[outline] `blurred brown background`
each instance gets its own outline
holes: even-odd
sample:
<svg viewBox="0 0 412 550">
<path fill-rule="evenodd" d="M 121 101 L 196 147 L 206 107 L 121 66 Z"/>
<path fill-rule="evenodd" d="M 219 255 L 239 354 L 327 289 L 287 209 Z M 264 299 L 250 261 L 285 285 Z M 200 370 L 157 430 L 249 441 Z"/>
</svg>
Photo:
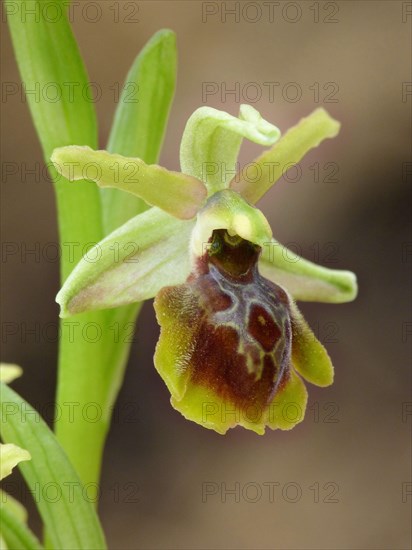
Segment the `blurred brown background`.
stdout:
<svg viewBox="0 0 412 550">
<path fill-rule="evenodd" d="M 110 547 L 114 549 L 258 549 L 410 549 L 411 460 L 410 369 L 411 329 L 410 304 L 411 238 L 409 222 L 411 180 L 410 145 L 411 84 L 410 47 L 411 3 L 394 1 L 290 2 L 216 2 L 177 1 L 83 2 L 74 12 L 73 24 L 91 79 L 101 87 L 101 99 L 96 103 L 102 148 L 106 142 L 115 107 L 112 86 L 122 82 L 135 55 L 155 31 L 166 26 L 177 32 L 179 52 L 178 86 L 161 159 L 166 167 L 177 170 L 179 143 L 186 120 L 203 103 L 236 114 L 241 102 L 250 103 L 283 131 L 320 105 L 342 122 L 340 136 L 311 152 L 302 164 L 302 175 L 294 183 L 292 173 L 269 192 L 260 204 L 280 241 L 299 244 L 304 255 L 326 265 L 351 269 L 359 276 L 360 294 L 355 303 L 343 305 L 300 304 L 304 314 L 328 348 L 336 368 L 335 385 L 326 389 L 309 388 L 310 400 L 306 421 L 290 432 L 268 432 L 263 438 L 237 428 L 223 437 L 188 422 L 170 407 L 168 393 L 151 362 L 158 333 L 151 302 L 144 306 L 105 454 L 100 509 Z M 2 98 L 2 241 L 17 243 L 19 251 L 2 260 L 2 359 L 22 364 L 26 374 L 14 387 L 45 414 L 55 392 L 57 344 L 52 339 L 25 333 L 25 328 L 56 326 L 58 311 L 53 299 L 58 289 L 58 263 L 28 256 L 24 264 L 20 252 L 38 243 L 42 250 L 57 239 L 53 190 L 46 177 L 29 175 L 23 165 L 14 176 L 5 171 L 5 163 L 26 163 L 27 169 L 42 166 L 42 153 L 26 106 L 19 92 Z M 3 21 L 2 46 L 2 82 L 20 83 L 7 29 Z M 241 160 L 250 161 L 260 148 L 245 143 Z M 215 95 L 202 95 L 203 83 L 214 83 Z M 313 163 L 319 162 L 319 182 L 314 176 Z M 223 92 L 238 86 L 238 97 Z M 268 82 L 278 82 L 270 98 Z M 225 5 L 238 15 L 225 14 Z M 339 170 L 328 178 L 333 167 Z"/>
</svg>

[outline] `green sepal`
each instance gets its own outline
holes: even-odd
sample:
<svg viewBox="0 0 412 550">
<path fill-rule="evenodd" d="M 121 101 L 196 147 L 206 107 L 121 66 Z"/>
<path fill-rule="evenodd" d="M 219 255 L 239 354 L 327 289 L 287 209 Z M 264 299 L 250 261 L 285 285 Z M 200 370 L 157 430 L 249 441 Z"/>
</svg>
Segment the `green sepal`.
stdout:
<svg viewBox="0 0 412 550">
<path fill-rule="evenodd" d="M 70 181 L 83 180 L 92 180 L 100 187 L 104 188 L 108 187 L 125 191 L 143 199 L 149 204 L 156 206 L 176 217 L 182 219 L 192 219 L 206 200 L 206 189 L 202 182 L 193 177 L 177 172 L 173 172 L 157 165 L 148 165 L 139 158 L 130 158 L 115 154 L 111 154 L 104 150 L 95 151 L 90 148 L 73 145 L 55 149 L 51 157 L 56 169 Z"/>
<path fill-rule="evenodd" d="M 285 288 L 295 300 L 331 303 L 343 303 L 353 301 L 356 297 L 358 288 L 355 274 L 350 271 L 330 269 L 313 263 L 297 255 L 273 239 L 264 244 L 259 264 L 259 268 L 263 276 Z"/>
<path fill-rule="evenodd" d="M 190 271 L 189 248 L 190 235 L 195 222 L 178 220 L 156 208 L 152 208 L 130 220 L 88 251 L 73 271 L 58 294 L 55 300 L 61 305 L 61 316 L 64 317 L 91 310 L 115 307 L 152 298 L 163 286 L 183 283 Z"/>
<path fill-rule="evenodd" d="M 210 194 L 227 187 L 236 170 L 236 164 L 243 137 L 264 146 L 269 146 L 274 144 L 280 136 L 279 129 L 262 118 L 258 111 L 249 105 L 240 105 L 239 119 L 225 112 L 208 107 L 201 107 L 194 112 L 187 122 L 181 142 L 180 153 L 180 161 L 182 172 L 189 174 L 205 182 Z"/>
</svg>

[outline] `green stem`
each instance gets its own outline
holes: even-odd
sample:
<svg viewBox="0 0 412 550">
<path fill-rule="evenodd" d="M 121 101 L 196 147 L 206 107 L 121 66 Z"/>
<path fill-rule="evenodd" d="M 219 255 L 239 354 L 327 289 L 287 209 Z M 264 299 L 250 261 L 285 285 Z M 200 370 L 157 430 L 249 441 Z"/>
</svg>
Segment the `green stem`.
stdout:
<svg viewBox="0 0 412 550">
<path fill-rule="evenodd" d="M 97 482 L 99 478 L 103 448 L 110 421 L 112 408 L 121 384 L 131 343 L 125 340 L 130 333 L 130 323 L 134 322 L 139 308 L 138 304 L 111 311 L 100 311 L 62 320 L 59 353 L 56 432 L 83 483 Z M 46 20 L 41 0 L 23 0 L 18 3 L 5 4 L 13 44 L 22 80 L 28 90 L 46 90 L 51 82 L 61 93 L 60 101 L 50 102 L 45 93 L 28 95 L 28 103 L 43 150 L 45 161 L 49 163 L 53 149 L 68 145 L 87 145 L 97 150 L 97 129 L 94 105 L 83 95 L 88 86 L 87 75 L 67 18 L 65 14 L 57 21 Z M 110 140 L 110 149 L 116 153 L 140 156 L 147 162 L 155 162 L 160 148 L 174 89 L 176 61 L 174 33 L 163 31 L 154 36 L 137 60 L 128 76 L 128 81 L 136 85 L 139 92 L 139 102 L 130 104 L 121 96 L 115 125 Z M 103 222 L 107 231 L 147 207 L 144 202 L 136 201 L 130 209 L 130 197 L 117 196 L 115 212 L 111 218 L 111 193 L 101 205 L 101 194 L 94 183 L 83 181 L 71 183 L 51 170 L 56 194 L 60 241 L 62 253 L 61 278 L 65 280 L 84 253 L 85 247 L 98 242 L 104 237 Z M 38 14 L 23 21 L 21 14 L 23 10 Z M 49 5 L 54 1 L 59 9 L 62 0 L 50 0 Z M 131 88 L 125 88 L 124 93 L 129 94 Z"/>
<path fill-rule="evenodd" d="M 61 340 L 57 401 L 63 409 L 65 402 L 75 401 L 79 403 L 75 423 L 66 414 L 56 427 L 58 437 L 74 463 L 83 481 L 98 482 L 103 449 L 113 406 L 122 382 L 130 348 L 130 329 L 140 311 L 141 303 L 115 309 L 84 314 L 73 317 L 72 321 L 81 323 L 75 346 L 66 337 Z M 176 75 L 176 41 L 174 33 L 168 30 L 161 30 L 154 35 L 136 58 L 127 76 L 123 92 L 118 106 L 107 149 L 114 153 L 142 158 L 147 163 L 157 163 L 174 92 Z M 142 212 L 148 207 L 145 202 L 115 189 L 101 189 L 102 213 L 105 235 L 132 217 Z M 84 342 L 81 331 L 87 329 L 87 323 L 97 323 L 101 328 L 101 341 L 94 343 Z M 92 410 L 92 401 L 103 414 L 97 423 L 90 422 L 83 408 Z M 139 89 L 138 102 L 131 102 L 127 99 L 131 89 Z"/>
<path fill-rule="evenodd" d="M 57 396 L 58 410 L 62 415 L 56 423 L 56 435 L 69 456 L 84 483 L 97 483 L 99 479 L 104 445 L 110 422 L 113 406 L 122 382 L 130 348 L 130 328 L 141 306 L 137 304 L 110 311 L 93 312 L 76 316 L 62 321 L 63 328 L 61 334 Z M 99 341 L 93 342 L 95 338 Z"/>
</svg>

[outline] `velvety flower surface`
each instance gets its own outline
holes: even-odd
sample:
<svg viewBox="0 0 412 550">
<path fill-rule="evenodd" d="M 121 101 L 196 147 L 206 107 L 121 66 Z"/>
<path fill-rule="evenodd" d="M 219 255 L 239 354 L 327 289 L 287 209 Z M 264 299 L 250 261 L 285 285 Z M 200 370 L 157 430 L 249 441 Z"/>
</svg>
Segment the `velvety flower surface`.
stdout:
<svg viewBox="0 0 412 550">
<path fill-rule="evenodd" d="M 333 368 L 326 351 L 310 330 L 289 295 L 283 288 L 259 275 L 258 263 L 261 247 L 222 228 L 214 231 L 202 256 L 195 258 L 192 271 L 185 284 L 162 288 L 154 301 L 161 334 L 155 356 L 155 365 L 168 386 L 172 396 L 172 405 L 186 417 L 222 433 L 239 423 L 262 434 L 265 427 L 289 429 L 303 419 L 307 398 L 306 389 L 298 373 L 313 383 L 323 386 L 331 384 L 333 379 Z M 223 199 L 215 195 L 214 199 L 217 203 Z"/>
<path fill-rule="evenodd" d="M 187 418 L 223 434 L 236 424 L 263 434 L 266 427 L 290 429 L 303 419 L 307 401 L 307 392 L 302 378 L 319 386 L 327 386 L 333 382 L 333 368 L 328 354 L 305 322 L 295 303 L 297 299 L 337 303 L 353 300 L 357 292 L 355 276 L 351 272 L 327 269 L 300 258 L 290 262 L 285 248 L 273 239 L 268 221 L 254 204 L 282 174 L 284 166 L 298 162 L 309 149 L 337 133 L 340 125 L 320 109 L 293 128 L 281 139 L 279 130 L 263 119 L 255 109 L 242 105 L 239 118 L 208 108 L 201 108 L 189 119 L 181 144 L 181 173 L 146 164 L 141 161 L 77 146 L 56 149 L 52 159 L 59 171 L 71 180 L 85 179 L 85 167 L 93 163 L 97 168 L 92 179 L 102 187 L 117 187 L 141 197 L 154 206 L 114 231 L 87 255 L 98 258 L 92 263 L 85 256 L 67 280 L 57 298 L 63 316 L 99 308 L 113 307 L 155 297 L 155 309 L 161 332 L 154 359 L 156 367 L 170 390 L 172 405 Z M 243 136 L 265 146 L 279 142 L 253 162 L 258 175 L 251 182 L 245 167 L 236 174 L 236 161 Z M 130 167 L 134 168 L 139 177 L 130 180 Z M 112 177 L 115 165 L 117 178 Z"/>
</svg>

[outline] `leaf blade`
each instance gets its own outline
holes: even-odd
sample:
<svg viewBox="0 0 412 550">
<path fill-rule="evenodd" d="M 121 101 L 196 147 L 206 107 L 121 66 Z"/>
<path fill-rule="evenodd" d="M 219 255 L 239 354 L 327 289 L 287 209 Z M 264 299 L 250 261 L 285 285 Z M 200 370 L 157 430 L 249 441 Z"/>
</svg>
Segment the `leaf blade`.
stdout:
<svg viewBox="0 0 412 550">
<path fill-rule="evenodd" d="M 42 546 L 33 532 L 10 511 L 2 502 L 0 508 L 2 519 L 1 517 L 0 539 L 3 538 L 8 548 L 17 550 L 42 550 Z"/>
<path fill-rule="evenodd" d="M 175 90 L 177 57 L 175 33 L 167 29 L 156 32 L 135 59 L 126 78 L 110 134 L 107 148 L 109 152 L 131 157 L 138 157 L 148 164 L 157 163 Z M 147 204 L 141 198 L 126 196 L 117 189 L 106 189 L 101 191 L 103 215 L 105 234 L 108 234 L 134 216 L 148 208 Z M 133 90 L 137 90 L 137 104 L 133 99 Z"/>
<path fill-rule="evenodd" d="M 28 92 L 27 99 L 34 124 L 42 146 L 45 160 L 48 164 L 54 147 L 75 144 L 97 147 L 97 122 L 93 103 L 87 100 L 88 78 L 78 47 L 70 27 L 66 11 L 61 0 L 51 0 L 48 5 L 55 4 L 55 8 L 61 16 L 55 21 L 49 20 L 40 0 L 25 0 L 18 3 L 14 2 L 5 5 L 13 45 L 23 85 Z M 100 194 L 90 181 L 78 186 L 72 186 L 58 176 L 51 166 L 51 174 L 55 184 L 58 212 L 60 238 L 62 243 L 76 243 L 83 244 L 92 241 L 97 242 L 102 238 L 101 223 Z M 63 281 L 81 256 L 81 246 L 75 247 L 73 257 L 67 246 L 62 246 L 61 276 Z M 23 10 L 37 15 L 22 17 Z"/>
<path fill-rule="evenodd" d="M 87 550 L 91 548 L 102 549 L 106 548 L 103 534 L 95 511 L 91 503 L 83 497 L 80 479 L 54 435 L 34 409 L 17 394 L 7 386 L 1 384 L 1 397 L 2 419 L 0 426 L 1 437 L 4 441 L 25 446 L 32 456 L 32 461 L 20 465 L 21 472 L 32 491 L 37 491 L 39 486 L 43 489 L 50 484 L 59 489 L 59 499 L 40 498 L 37 503 L 39 511 L 48 531 L 48 536 L 54 548 L 63 550 L 69 548 L 78 550 L 82 549 Z M 67 487 L 78 488 L 68 494 Z M 14 405 L 12 413 L 9 405 Z"/>
</svg>

